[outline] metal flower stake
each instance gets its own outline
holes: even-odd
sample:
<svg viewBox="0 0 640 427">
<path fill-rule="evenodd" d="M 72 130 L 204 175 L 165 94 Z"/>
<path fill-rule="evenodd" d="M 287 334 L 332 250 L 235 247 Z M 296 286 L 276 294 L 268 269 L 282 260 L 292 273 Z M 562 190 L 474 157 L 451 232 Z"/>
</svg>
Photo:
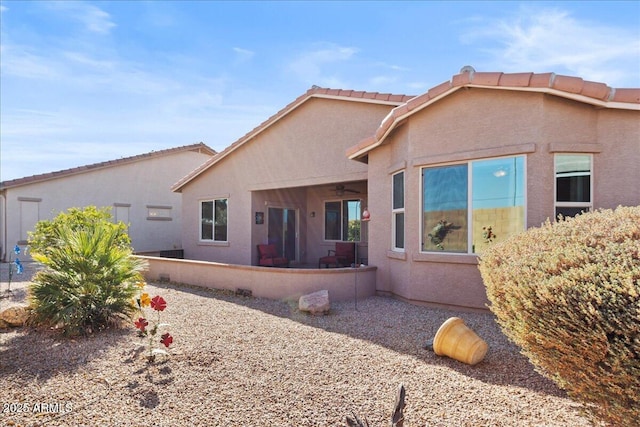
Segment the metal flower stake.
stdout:
<svg viewBox="0 0 640 427">
<path fill-rule="evenodd" d="M 15 260 L 12 261 L 12 255 L 10 252 L 9 261 L 8 290 L 7 288 L 6 293 L 12 293 L 11 284 L 14 272 L 13 266 L 15 265 L 15 274 L 23 274 L 24 268 L 18 257 L 21 251 L 19 246 L 16 244 L 13 250 L 13 252 L 16 256 Z"/>
<path fill-rule="evenodd" d="M 160 312 L 164 311 L 167 306 L 166 301 L 160 296 L 150 297 L 148 293 L 141 293 L 140 297 L 135 300 L 137 306 L 142 315 L 134 322 L 135 326 L 138 330 L 138 336 L 142 338 L 148 338 L 148 344 L 149 354 L 147 357 L 148 363 L 154 363 L 157 354 L 161 354 L 168 355 L 168 352 L 160 348 L 156 348 L 155 342 L 158 331 L 167 327 L 169 324 L 160 322 Z M 156 313 L 156 321 L 150 320 L 153 324 L 148 330 L 149 320 L 145 318 L 143 308 L 150 306 Z M 166 331 L 160 338 L 159 342 L 167 348 L 173 343 L 173 337 Z M 141 292 L 145 285 L 145 282 L 138 282 L 137 285 Z"/>
</svg>

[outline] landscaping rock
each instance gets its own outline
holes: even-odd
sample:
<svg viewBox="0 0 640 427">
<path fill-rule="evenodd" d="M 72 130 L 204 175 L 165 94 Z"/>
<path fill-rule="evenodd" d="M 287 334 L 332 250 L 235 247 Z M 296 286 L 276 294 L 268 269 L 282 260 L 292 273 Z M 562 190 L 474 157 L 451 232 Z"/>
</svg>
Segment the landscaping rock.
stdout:
<svg viewBox="0 0 640 427">
<path fill-rule="evenodd" d="M 23 326 L 29 317 L 29 311 L 28 307 L 24 306 L 12 306 L 0 312 L 0 319 L 8 325 L 14 327 Z"/>
<path fill-rule="evenodd" d="M 328 290 L 322 290 L 313 293 L 301 296 L 299 300 L 299 310 L 315 315 L 320 314 L 324 314 L 328 313 L 330 309 L 330 305 L 329 296 Z"/>
</svg>

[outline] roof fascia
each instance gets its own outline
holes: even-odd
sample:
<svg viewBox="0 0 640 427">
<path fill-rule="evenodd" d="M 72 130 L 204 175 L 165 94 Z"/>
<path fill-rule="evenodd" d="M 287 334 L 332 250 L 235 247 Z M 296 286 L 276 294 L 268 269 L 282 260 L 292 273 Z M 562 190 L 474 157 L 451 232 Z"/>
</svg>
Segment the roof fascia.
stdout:
<svg viewBox="0 0 640 427">
<path fill-rule="evenodd" d="M 465 87 L 482 88 L 487 89 L 506 90 L 528 92 L 533 92 L 549 94 L 596 106 L 603 108 L 629 110 L 636 111 L 640 111 L 640 104 L 610 101 L 602 100 L 579 94 L 572 93 L 552 88 L 544 87 L 520 87 L 498 86 L 476 85 L 472 83 L 462 86 Z"/>
<path fill-rule="evenodd" d="M 362 103 L 369 103 L 382 105 L 397 106 L 401 105 L 405 102 L 397 101 L 393 101 L 376 99 L 366 98 L 349 97 L 337 95 L 322 94 L 318 93 L 319 94 L 312 94 L 309 98 L 313 97 L 320 98 L 331 99 L 343 101 L 348 101 Z"/>
</svg>

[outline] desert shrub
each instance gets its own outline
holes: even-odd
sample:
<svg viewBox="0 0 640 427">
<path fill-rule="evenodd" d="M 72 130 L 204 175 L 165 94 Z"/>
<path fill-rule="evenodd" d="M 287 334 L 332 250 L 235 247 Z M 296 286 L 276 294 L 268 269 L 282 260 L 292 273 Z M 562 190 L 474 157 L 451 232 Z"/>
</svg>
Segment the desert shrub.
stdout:
<svg viewBox="0 0 640 427">
<path fill-rule="evenodd" d="M 124 238 L 120 229 L 106 219 L 91 221 L 79 228 L 73 221 L 59 220 L 44 239 L 52 244 L 44 251 L 32 251 L 33 258 L 47 268 L 37 273 L 29 290 L 31 302 L 37 322 L 61 326 L 67 335 L 83 334 L 99 330 L 123 317 L 127 317 L 136 309 L 132 303 L 137 290 L 136 282 L 142 280 L 142 272 L 146 266 L 146 262 L 132 256 L 131 248 L 123 244 Z"/>
<path fill-rule="evenodd" d="M 119 246 L 125 248 L 130 246 L 131 242 L 127 232 L 127 225 L 121 222 L 117 223 L 113 223 L 109 207 L 98 208 L 94 206 L 89 206 L 82 208 L 71 208 L 66 211 L 59 214 L 52 220 L 44 220 L 37 223 L 33 232 L 29 232 L 29 240 L 28 244 L 31 252 L 46 255 L 50 249 L 54 247 L 58 244 L 57 237 L 57 231 L 61 226 L 69 227 L 73 230 L 78 230 L 90 227 L 97 223 L 102 223 L 106 226 L 107 225 L 117 231 L 117 237 L 114 242 Z"/>
<path fill-rule="evenodd" d="M 597 211 L 553 223 L 549 222 L 488 248 L 482 255 L 479 266 L 487 291 L 491 309 L 504 333 L 519 346 L 539 372 L 556 382 L 573 399 L 584 404 L 590 415 L 611 425 L 640 425 L 640 206 Z"/>
</svg>

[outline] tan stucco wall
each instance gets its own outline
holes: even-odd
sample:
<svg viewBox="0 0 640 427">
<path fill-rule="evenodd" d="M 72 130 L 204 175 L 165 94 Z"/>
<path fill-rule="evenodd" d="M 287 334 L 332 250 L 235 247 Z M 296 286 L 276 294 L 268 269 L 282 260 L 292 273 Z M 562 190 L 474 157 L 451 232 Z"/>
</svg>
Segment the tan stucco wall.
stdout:
<svg viewBox="0 0 640 427">
<path fill-rule="evenodd" d="M 150 264 L 145 276 L 148 281 L 169 281 L 207 288 L 234 291 L 240 289 L 252 291 L 252 296 L 269 299 L 297 301 L 300 296 L 321 290 L 328 290 L 330 301 L 341 301 L 365 298 L 375 294 L 375 267 L 350 268 L 314 270 L 260 267 L 243 265 L 233 265 L 210 262 L 149 257 L 142 257 Z"/>
<path fill-rule="evenodd" d="M 190 151 L 184 151 L 149 158 L 128 163 L 26 185 L 6 189 L 6 239 L 9 249 L 26 236 L 27 230 L 21 230 L 21 204 L 26 203 L 37 203 L 38 220 L 51 219 L 61 212 L 73 207 L 82 207 L 90 205 L 111 207 L 115 217 L 115 204 L 123 205 L 122 208 L 128 211 L 130 227 L 129 232 L 134 250 L 140 252 L 172 249 L 181 247 L 181 224 L 182 220 L 181 197 L 170 189 L 174 183 L 207 160 L 211 156 Z M 148 220 L 148 206 L 171 206 L 171 220 Z"/>
<path fill-rule="evenodd" d="M 377 267 L 377 287 L 379 291 L 394 294 L 409 300 L 440 305 L 482 308 L 487 302 L 475 255 L 458 254 L 424 253 L 420 252 L 421 190 L 421 166 L 483 158 L 522 154 L 526 156 L 527 209 L 525 214 L 527 227 L 533 227 L 554 216 L 554 152 L 594 152 L 594 170 L 592 180 L 594 187 L 594 208 L 614 208 L 618 205 L 640 205 L 640 112 L 598 109 L 588 105 L 548 95 L 533 93 L 478 89 L 461 90 L 415 114 L 389 136 L 385 144 L 369 153 L 368 202 L 372 220 L 369 224 L 369 262 Z M 391 253 L 391 174 L 399 170 L 405 170 L 405 253 Z"/>
<path fill-rule="evenodd" d="M 383 105 L 327 99 L 311 99 L 299 107 L 229 155 L 182 189 L 184 214 L 183 243 L 186 258 L 237 264 L 255 264 L 257 257 L 256 245 L 267 241 L 268 207 L 297 209 L 299 214 L 299 260 L 312 264 L 335 245 L 324 241 L 322 232 L 324 201 L 335 199 L 335 193 L 330 190 L 335 183 L 354 182 L 348 187 L 360 189 L 361 193 L 356 195 L 346 194 L 344 198 L 366 198 L 367 165 L 348 160 L 344 153 L 353 143 L 370 135 L 392 107 Z M 199 223 L 198 200 L 229 197 L 228 243 L 203 243 L 198 241 Z M 255 225 L 254 212 L 265 212 L 265 224 Z M 366 244 L 362 243 L 362 251 L 366 251 Z"/>
</svg>

